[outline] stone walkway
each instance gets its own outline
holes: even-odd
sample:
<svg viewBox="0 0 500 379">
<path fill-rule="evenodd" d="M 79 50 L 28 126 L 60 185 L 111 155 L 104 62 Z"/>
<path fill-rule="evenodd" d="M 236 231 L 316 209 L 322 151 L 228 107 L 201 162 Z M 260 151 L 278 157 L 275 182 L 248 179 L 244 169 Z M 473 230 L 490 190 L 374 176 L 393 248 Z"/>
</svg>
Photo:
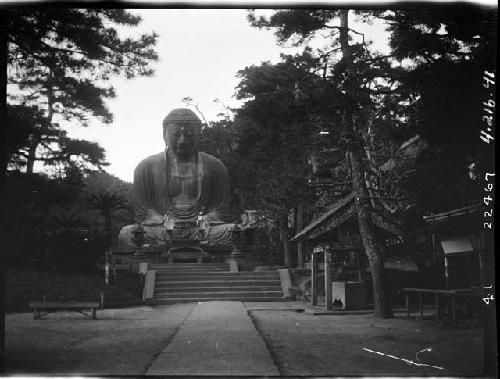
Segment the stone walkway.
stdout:
<svg viewBox="0 0 500 379">
<path fill-rule="evenodd" d="M 214 302 L 198 303 L 191 314 L 182 325 L 172 340 L 153 362 L 145 375 L 249 375 L 253 376 L 280 375 L 263 340 L 253 324 L 244 305 L 240 302 L 232 302 L 216 301 Z"/>
</svg>

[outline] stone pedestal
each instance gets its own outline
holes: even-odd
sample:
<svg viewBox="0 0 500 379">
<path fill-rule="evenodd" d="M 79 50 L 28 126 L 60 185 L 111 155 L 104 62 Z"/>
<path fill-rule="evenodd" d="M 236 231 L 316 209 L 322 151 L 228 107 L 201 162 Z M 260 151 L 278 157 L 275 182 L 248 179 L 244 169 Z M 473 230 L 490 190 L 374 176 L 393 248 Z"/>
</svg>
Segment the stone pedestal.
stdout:
<svg viewBox="0 0 500 379">
<path fill-rule="evenodd" d="M 196 260 L 197 263 L 202 263 L 204 258 L 208 258 L 208 253 L 206 253 L 200 245 L 198 241 L 186 240 L 180 240 L 172 247 L 168 251 L 166 254 L 162 254 L 162 258 L 168 259 L 168 263 L 173 263 L 177 260 Z"/>
<path fill-rule="evenodd" d="M 333 302 L 338 301 L 342 302 L 342 309 L 347 310 L 355 310 L 366 309 L 367 305 L 367 291 L 365 282 L 332 282 Z"/>
</svg>

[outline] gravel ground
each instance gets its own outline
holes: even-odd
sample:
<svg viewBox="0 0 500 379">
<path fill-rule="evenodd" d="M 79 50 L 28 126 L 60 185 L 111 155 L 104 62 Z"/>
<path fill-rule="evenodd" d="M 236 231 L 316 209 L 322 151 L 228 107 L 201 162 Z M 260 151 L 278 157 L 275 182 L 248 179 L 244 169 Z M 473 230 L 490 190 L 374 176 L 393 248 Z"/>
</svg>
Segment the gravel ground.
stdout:
<svg viewBox="0 0 500 379">
<path fill-rule="evenodd" d="M 98 310 L 96 320 L 91 320 L 80 314 L 73 312 L 62 312 L 52 313 L 38 320 L 34 320 L 31 313 L 6 314 L 5 326 L 6 374 L 53 374 L 65 375 L 69 374 L 96 375 L 141 375 L 145 373 L 155 358 L 168 343 L 179 327 L 192 311 L 196 304 L 180 304 L 167 307 L 148 307 L 144 306 L 131 308 Z"/>
<path fill-rule="evenodd" d="M 448 375 L 461 376 L 477 375 L 481 373 L 483 361 L 481 329 L 455 329 L 439 326 L 430 321 L 409 319 L 402 317 L 383 320 L 375 319 L 369 315 L 326 315 L 316 316 L 291 310 L 249 310 L 257 327 L 265 339 L 279 368 L 281 375 L 302 375 L 315 376 L 320 375 L 337 376 L 341 375 L 434 376 Z M 432 349 L 418 354 L 419 362 L 444 368 L 442 369 L 415 365 L 393 358 L 374 353 L 374 351 L 410 360 L 414 359 L 417 352 L 428 348 Z"/>
</svg>

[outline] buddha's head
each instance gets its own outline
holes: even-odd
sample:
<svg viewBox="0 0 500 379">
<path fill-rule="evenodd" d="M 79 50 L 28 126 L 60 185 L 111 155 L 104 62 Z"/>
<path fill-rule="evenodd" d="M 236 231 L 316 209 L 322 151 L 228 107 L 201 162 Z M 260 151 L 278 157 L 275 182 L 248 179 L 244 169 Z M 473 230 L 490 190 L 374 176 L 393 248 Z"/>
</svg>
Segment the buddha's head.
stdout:
<svg viewBox="0 0 500 379">
<path fill-rule="evenodd" d="M 194 156 L 198 150 L 199 135 L 201 126 L 201 121 L 193 111 L 183 108 L 179 108 L 172 111 L 166 116 L 163 122 L 163 133 L 164 141 L 175 157 L 181 160 L 188 160 Z"/>
</svg>

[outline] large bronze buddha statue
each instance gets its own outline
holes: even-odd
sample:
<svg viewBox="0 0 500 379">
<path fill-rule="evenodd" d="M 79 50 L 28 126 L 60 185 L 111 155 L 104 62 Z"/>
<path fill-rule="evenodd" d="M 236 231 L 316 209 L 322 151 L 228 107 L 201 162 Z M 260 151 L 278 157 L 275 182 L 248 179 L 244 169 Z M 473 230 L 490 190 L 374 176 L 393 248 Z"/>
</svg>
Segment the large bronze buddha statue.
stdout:
<svg viewBox="0 0 500 379">
<path fill-rule="evenodd" d="M 203 239 L 209 242 L 229 241 L 235 225 L 222 222 L 221 217 L 229 204 L 230 196 L 227 170 L 221 161 L 211 155 L 198 151 L 199 134 L 201 127 L 201 121 L 190 109 L 175 109 L 167 115 L 163 122 L 163 137 L 166 144 L 166 150 L 142 160 L 134 171 L 134 180 L 133 191 L 135 216 L 137 224 L 125 226 L 120 232 L 118 244 L 131 246 L 139 244 L 134 236 L 142 232 L 146 244 L 161 245 L 170 243 L 175 238 Z"/>
</svg>

